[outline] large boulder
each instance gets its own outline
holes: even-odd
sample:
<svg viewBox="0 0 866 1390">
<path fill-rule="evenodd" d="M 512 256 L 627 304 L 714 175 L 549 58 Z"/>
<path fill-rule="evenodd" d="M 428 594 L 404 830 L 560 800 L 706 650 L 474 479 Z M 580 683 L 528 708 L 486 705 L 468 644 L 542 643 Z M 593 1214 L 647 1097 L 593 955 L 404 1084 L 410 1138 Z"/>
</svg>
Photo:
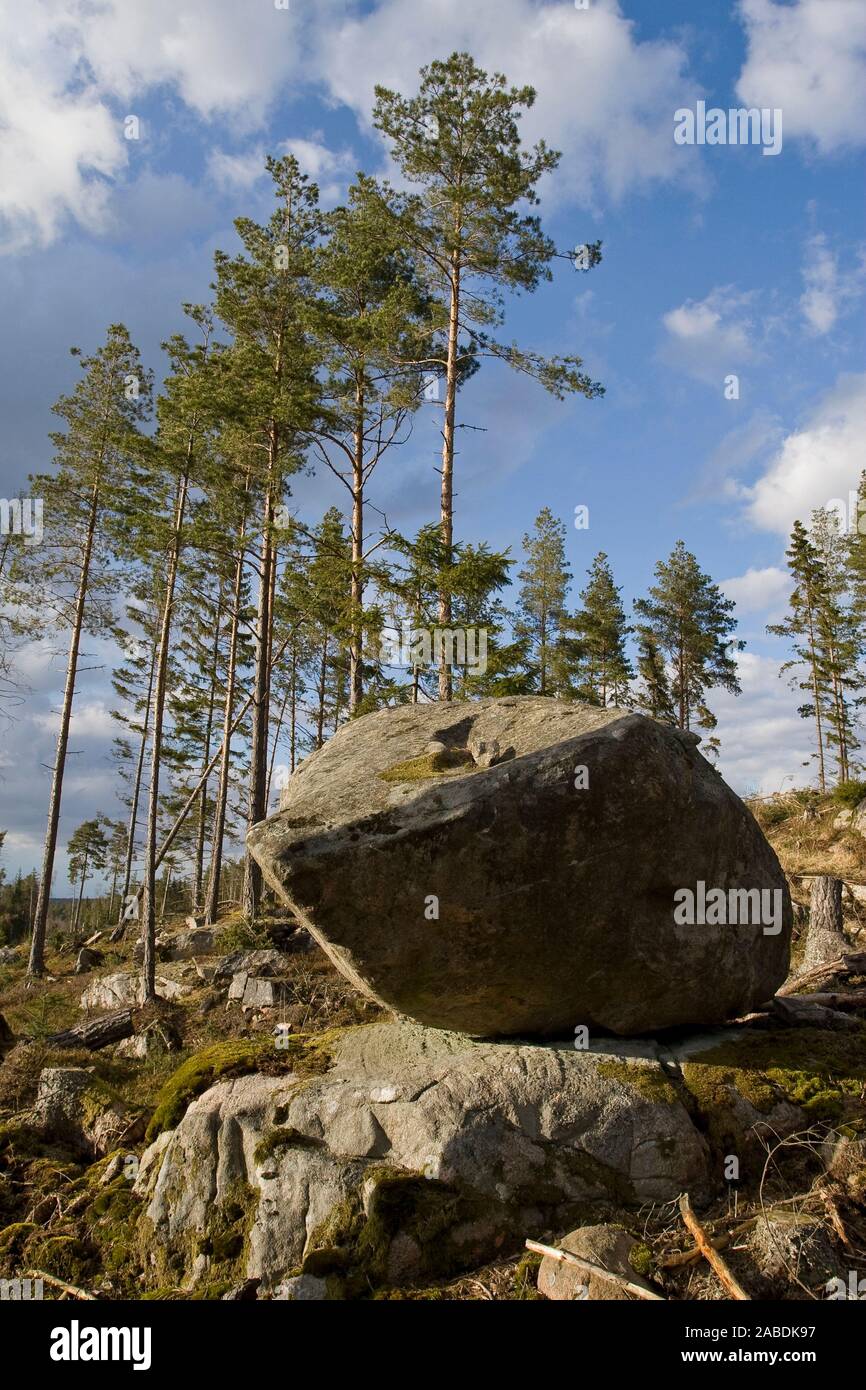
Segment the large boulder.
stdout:
<svg viewBox="0 0 866 1390">
<path fill-rule="evenodd" d="M 350 722 L 297 770 L 284 790 L 280 813 L 254 828 L 247 840 L 267 879 L 346 977 L 377 1001 L 425 1024 L 479 1036 L 563 1035 L 581 1026 L 628 1035 L 688 1024 L 707 1024 L 742 1015 L 768 999 L 787 976 L 792 913 L 788 886 L 777 859 L 750 812 L 697 750 L 697 737 L 638 715 L 532 697 L 406 706 L 387 709 Z M 700 888 L 721 891 L 742 917 L 759 915 L 738 890 L 755 890 L 779 911 L 776 921 L 684 925 L 679 890 L 690 890 L 700 902 Z"/>
<path fill-rule="evenodd" d="M 566 1042 L 542 1045 L 473 1041 L 464 1036 L 396 1021 L 351 1028 L 327 1039 L 325 1070 L 292 1072 L 281 1075 L 248 1074 L 220 1081 L 191 1103 L 176 1128 L 162 1133 L 143 1158 L 136 1190 L 147 1202 L 141 1241 L 153 1282 L 211 1283 L 222 1277 L 218 1257 L 227 1249 L 240 1260 L 224 1275 L 259 1279 L 272 1291 L 297 1270 L 319 1277 L 339 1274 L 366 1292 L 371 1282 L 404 1283 L 475 1266 L 551 1229 L 570 1229 L 585 1211 L 613 1211 L 642 1202 L 667 1202 L 683 1190 L 706 1194 L 715 1184 L 709 1143 L 691 1116 L 689 1095 L 669 1077 L 652 1045 L 619 1042 L 615 1051 L 578 1051 Z M 322 1045 L 312 1043 L 320 1066 Z M 234 1245 L 224 1240 L 230 1223 Z"/>
</svg>

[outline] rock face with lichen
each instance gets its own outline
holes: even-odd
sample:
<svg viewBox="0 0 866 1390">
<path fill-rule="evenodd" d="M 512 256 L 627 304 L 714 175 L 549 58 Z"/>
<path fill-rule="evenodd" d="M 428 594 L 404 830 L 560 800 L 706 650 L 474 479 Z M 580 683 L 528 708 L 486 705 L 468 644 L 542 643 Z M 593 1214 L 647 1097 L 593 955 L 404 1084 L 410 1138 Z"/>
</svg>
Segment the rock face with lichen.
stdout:
<svg viewBox="0 0 866 1390">
<path fill-rule="evenodd" d="M 258 1278 L 269 1291 L 297 1272 L 344 1281 L 366 1292 L 371 1282 L 398 1284 L 451 1273 L 520 1246 L 526 1234 L 572 1223 L 586 1211 L 673 1199 L 680 1190 L 707 1191 L 712 1183 L 709 1146 L 689 1116 L 687 1102 L 655 1056 L 580 1052 L 566 1043 L 542 1045 L 481 1042 L 404 1022 L 368 1025 L 346 1030 L 330 1040 L 327 1068 L 304 1076 L 248 1074 L 219 1082 L 191 1103 L 175 1128 L 164 1132 L 144 1157 L 137 1187 L 146 1202 L 143 1246 L 153 1283 L 207 1284 L 219 1273 L 220 1236 L 213 1233 L 223 1208 L 244 1209 L 248 1220 L 233 1230 L 242 1258 L 234 1277 Z"/>
<path fill-rule="evenodd" d="M 727 1155 L 740 1154 L 744 1174 L 761 1175 L 770 1145 L 822 1119 L 841 1126 L 856 1118 L 866 1067 L 866 1028 L 858 1037 L 740 1025 L 667 1040 L 596 1040 L 587 1051 L 562 1043 L 480 1041 L 403 1021 L 376 1023 L 294 1040 L 290 1063 L 282 1074 L 233 1073 L 198 1091 L 215 1070 L 212 1052 L 186 1062 L 166 1090 L 177 1098 L 164 1112 L 165 1128 L 143 1155 L 135 1191 L 144 1205 L 139 1234 L 145 1280 L 152 1286 L 205 1290 L 254 1278 L 268 1297 L 368 1297 L 371 1289 L 441 1278 L 520 1250 L 527 1237 L 549 1241 L 551 1233 L 586 1223 L 629 1221 L 629 1212 L 689 1192 L 697 1205 L 724 1187 Z M 255 1068 L 264 1054 L 250 1050 L 247 1065 Z M 629 1242 L 631 1268 L 642 1271 Z M 568 1288 L 562 1266 L 556 1279 Z"/>
<path fill-rule="evenodd" d="M 696 749 L 697 737 L 633 714 L 534 697 L 395 707 L 352 721 L 298 769 L 284 791 L 280 813 L 253 829 L 248 844 L 271 884 L 350 981 L 378 1001 L 427 1025 L 483 1037 L 571 1034 L 577 1025 L 629 1035 L 738 1017 L 771 997 L 787 973 L 792 913 L 785 876 L 753 816 Z M 677 891 L 709 889 L 778 893 L 779 923 L 774 933 L 761 921 L 689 925 L 676 921 Z"/>
</svg>

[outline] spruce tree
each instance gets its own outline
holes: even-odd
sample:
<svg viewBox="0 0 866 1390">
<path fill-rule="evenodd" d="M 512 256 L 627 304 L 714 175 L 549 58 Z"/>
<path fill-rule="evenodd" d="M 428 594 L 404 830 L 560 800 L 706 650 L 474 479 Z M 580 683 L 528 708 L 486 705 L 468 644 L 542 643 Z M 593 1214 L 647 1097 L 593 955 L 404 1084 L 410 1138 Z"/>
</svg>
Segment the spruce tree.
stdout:
<svg viewBox="0 0 866 1390">
<path fill-rule="evenodd" d="M 694 724 L 710 733 L 717 722 L 706 701 L 706 690 L 721 687 L 735 694 L 740 693 L 734 652 L 741 650 L 745 644 L 732 638 L 737 623 L 733 615 L 734 605 L 700 568 L 695 557 L 679 540 L 668 560 L 657 563 L 655 571 L 657 583 L 650 588 L 649 598 L 636 600 L 634 609 L 670 664 L 672 694 L 678 727 L 687 731 Z"/>
<path fill-rule="evenodd" d="M 564 695 L 569 693 L 573 651 L 570 641 L 573 626 L 566 611 L 566 600 L 571 581 L 571 572 L 565 558 L 566 526 L 545 506 L 537 516 L 533 533 L 524 535 L 523 546 L 526 558 L 524 568 L 517 573 L 520 584 L 515 634 L 524 643 L 537 694 L 542 695 Z"/>
<path fill-rule="evenodd" d="M 626 652 L 626 643 L 631 630 L 627 623 L 619 589 L 615 585 L 612 570 L 606 554 L 599 551 L 587 573 L 589 582 L 580 595 L 581 607 L 576 616 L 575 626 L 581 645 L 580 670 L 577 693 L 580 698 L 602 706 L 624 707 L 629 701 L 629 688 L 634 672 Z"/>
</svg>

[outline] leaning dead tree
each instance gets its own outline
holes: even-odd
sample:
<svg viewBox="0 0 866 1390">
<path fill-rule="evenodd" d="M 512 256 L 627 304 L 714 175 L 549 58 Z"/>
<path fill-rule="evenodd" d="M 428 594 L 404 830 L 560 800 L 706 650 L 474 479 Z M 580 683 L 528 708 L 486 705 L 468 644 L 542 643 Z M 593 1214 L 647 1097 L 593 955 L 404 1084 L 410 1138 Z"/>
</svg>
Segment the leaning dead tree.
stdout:
<svg viewBox="0 0 866 1390">
<path fill-rule="evenodd" d="M 850 949 L 842 931 L 842 881 L 829 875 L 819 875 L 811 883 L 810 915 L 801 967 L 802 973 L 843 955 Z"/>
</svg>

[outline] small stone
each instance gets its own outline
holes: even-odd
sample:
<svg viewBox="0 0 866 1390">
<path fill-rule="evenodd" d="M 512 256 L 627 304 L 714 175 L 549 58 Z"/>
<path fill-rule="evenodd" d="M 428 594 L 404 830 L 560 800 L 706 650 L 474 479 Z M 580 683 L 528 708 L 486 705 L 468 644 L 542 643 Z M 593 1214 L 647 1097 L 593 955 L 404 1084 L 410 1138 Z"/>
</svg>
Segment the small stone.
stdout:
<svg viewBox="0 0 866 1390">
<path fill-rule="evenodd" d="M 648 1290 L 652 1287 L 632 1266 L 628 1257 L 639 1246 L 639 1242 L 619 1228 L 605 1224 L 579 1228 L 569 1233 L 558 1242 L 560 1248 L 606 1270 L 615 1273 Z M 545 1256 L 538 1271 L 537 1286 L 540 1293 L 553 1301 L 630 1301 L 635 1297 L 620 1285 L 599 1275 L 589 1273 L 575 1266 Z"/>
</svg>

